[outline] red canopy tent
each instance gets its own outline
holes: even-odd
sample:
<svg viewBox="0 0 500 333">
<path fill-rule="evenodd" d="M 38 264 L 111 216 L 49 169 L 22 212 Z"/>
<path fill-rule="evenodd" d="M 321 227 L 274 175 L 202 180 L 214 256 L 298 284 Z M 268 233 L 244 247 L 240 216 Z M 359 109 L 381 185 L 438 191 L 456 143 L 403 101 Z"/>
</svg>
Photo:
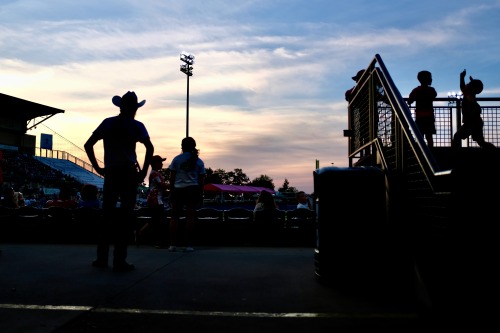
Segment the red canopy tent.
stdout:
<svg viewBox="0 0 500 333">
<path fill-rule="evenodd" d="M 240 194 L 253 193 L 259 193 L 263 190 L 267 191 L 275 195 L 275 191 L 271 189 L 262 187 L 248 186 L 229 185 L 217 184 L 205 184 L 204 187 L 204 191 L 215 192 L 223 192 Z"/>
</svg>

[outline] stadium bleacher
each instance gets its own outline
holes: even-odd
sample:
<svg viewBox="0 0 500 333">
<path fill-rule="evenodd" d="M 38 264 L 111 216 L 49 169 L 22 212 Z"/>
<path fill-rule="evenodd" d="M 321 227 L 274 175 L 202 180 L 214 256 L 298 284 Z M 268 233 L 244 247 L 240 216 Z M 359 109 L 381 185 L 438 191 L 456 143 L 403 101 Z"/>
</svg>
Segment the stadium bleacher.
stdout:
<svg viewBox="0 0 500 333">
<path fill-rule="evenodd" d="M 63 173 L 63 174 L 70 175 L 78 181 L 83 184 L 92 184 L 97 186 L 101 191 L 103 187 L 104 179 L 98 176 L 74 163 L 68 160 L 35 156 L 35 160 L 36 159 L 46 165 Z"/>
</svg>

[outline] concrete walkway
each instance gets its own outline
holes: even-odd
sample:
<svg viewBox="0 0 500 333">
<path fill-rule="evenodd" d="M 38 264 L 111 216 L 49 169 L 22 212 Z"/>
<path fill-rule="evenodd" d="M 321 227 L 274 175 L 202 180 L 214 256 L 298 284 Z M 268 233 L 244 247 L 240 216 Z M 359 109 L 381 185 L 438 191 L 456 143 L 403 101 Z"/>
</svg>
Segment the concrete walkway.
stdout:
<svg viewBox="0 0 500 333">
<path fill-rule="evenodd" d="M 21 332 L 37 333 L 48 332 L 205 332 L 310 332 L 349 332 L 382 329 L 386 332 L 420 332 L 424 323 L 417 314 L 412 303 L 407 298 L 382 292 L 357 292 L 352 288 L 345 289 L 340 286 L 328 286 L 318 282 L 314 273 L 314 250 L 309 248 L 221 247 L 196 248 L 192 253 L 173 252 L 148 246 L 130 247 L 128 259 L 138 269 L 127 273 L 115 273 L 110 269 L 95 268 L 90 265 L 95 256 L 95 245 L 6 244 L 0 244 L 0 333 Z"/>
</svg>

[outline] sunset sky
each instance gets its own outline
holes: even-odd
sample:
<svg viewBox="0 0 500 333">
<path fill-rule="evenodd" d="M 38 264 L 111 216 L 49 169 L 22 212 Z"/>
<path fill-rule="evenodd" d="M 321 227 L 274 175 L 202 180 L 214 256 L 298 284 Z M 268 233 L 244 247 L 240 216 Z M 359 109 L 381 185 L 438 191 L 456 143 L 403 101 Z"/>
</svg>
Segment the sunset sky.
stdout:
<svg viewBox="0 0 500 333">
<path fill-rule="evenodd" d="M 40 133 L 49 133 L 48 128 L 80 147 L 104 118 L 116 115 L 120 111 L 111 102 L 112 97 L 131 90 L 147 102 L 138 112 L 136 119 L 145 124 L 155 146 L 155 153 L 167 158 L 165 166 L 180 152 L 180 143 L 186 132 L 186 112 L 187 78 L 179 69 L 181 51 L 195 55 L 194 74 L 190 79 L 189 112 L 189 135 L 195 138 L 206 166 L 227 171 L 240 167 L 251 180 L 265 174 L 272 178 L 277 190 L 287 178 L 291 185 L 310 194 L 313 190 L 313 172 L 317 159 L 321 166 L 347 166 L 347 139 L 342 135 L 347 126 L 347 105 L 343 93 L 355 83 L 351 78 L 360 69 L 366 68 L 376 54 L 380 55 L 400 92 L 405 98 L 418 83 L 416 76 L 419 70 L 430 70 L 438 97 L 446 97 L 449 91 L 459 91 L 459 73 L 467 68 L 467 74 L 482 80 L 485 88 L 480 97 L 500 97 L 500 1 L 413 1 L 250 0 L 134 1 L 0 0 L 0 93 L 65 110 L 26 134 L 36 135 L 38 146 Z"/>
</svg>

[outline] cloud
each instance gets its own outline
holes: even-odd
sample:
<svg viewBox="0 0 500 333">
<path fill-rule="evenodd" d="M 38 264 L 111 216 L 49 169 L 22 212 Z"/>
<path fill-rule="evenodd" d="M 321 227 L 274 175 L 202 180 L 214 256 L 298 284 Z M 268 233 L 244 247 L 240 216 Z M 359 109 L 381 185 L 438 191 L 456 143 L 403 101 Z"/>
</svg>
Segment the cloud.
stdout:
<svg viewBox="0 0 500 333">
<path fill-rule="evenodd" d="M 479 5 L 460 0 L 452 6 L 445 2 L 429 2 L 386 1 L 367 6 L 365 1 L 338 2 L 314 0 L 308 2 L 267 0 L 235 2 L 222 1 L 127 1 L 45 2 L 32 0 L 4 2 L 0 10 L 0 88 L 3 93 L 62 109 L 67 112 L 47 121 L 47 125 L 70 141 L 81 145 L 104 117 L 116 115 L 119 111 L 111 103 L 111 97 L 132 90 L 148 102 L 136 117 L 147 126 L 158 153 L 171 159 L 180 152 L 180 140 L 185 136 L 187 79 L 180 69 L 179 53 L 185 51 L 195 55 L 194 75 L 190 78 L 189 134 L 196 138 L 207 166 L 229 170 L 240 167 L 252 179 L 264 174 L 273 178 L 278 188 L 286 177 L 292 186 L 312 192 L 312 173 L 317 158 L 322 166 L 347 166 L 347 138 L 343 137 L 343 130 L 347 128 L 347 106 L 343 93 L 354 84 L 351 78 L 358 70 L 367 66 L 376 54 L 380 54 L 398 88 L 404 96 L 417 84 L 416 74 L 422 67 L 432 71 L 437 92 L 458 90 L 458 73 L 464 68 L 485 82 L 484 95 L 499 92 L 498 28 L 499 0 Z M 40 125 L 36 131 L 47 131 Z"/>
</svg>

